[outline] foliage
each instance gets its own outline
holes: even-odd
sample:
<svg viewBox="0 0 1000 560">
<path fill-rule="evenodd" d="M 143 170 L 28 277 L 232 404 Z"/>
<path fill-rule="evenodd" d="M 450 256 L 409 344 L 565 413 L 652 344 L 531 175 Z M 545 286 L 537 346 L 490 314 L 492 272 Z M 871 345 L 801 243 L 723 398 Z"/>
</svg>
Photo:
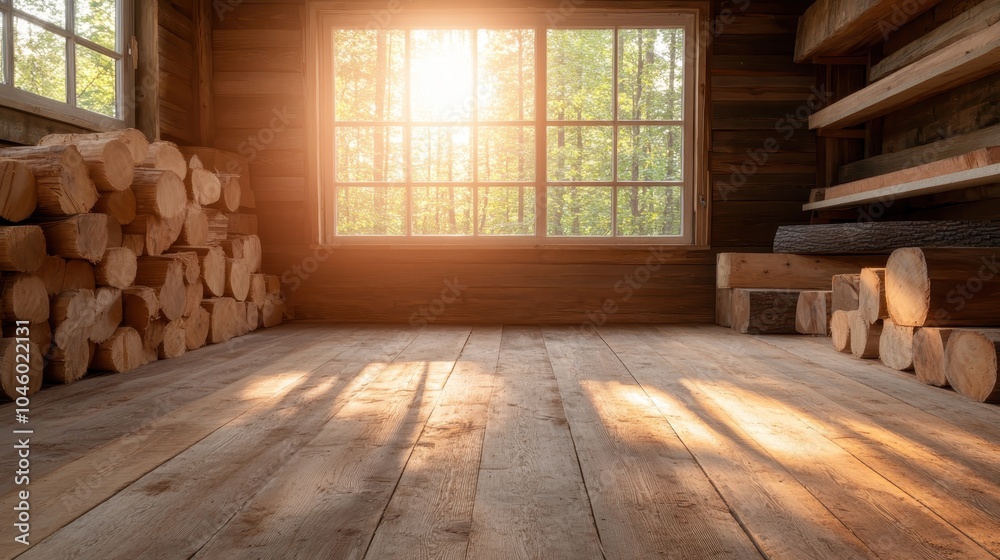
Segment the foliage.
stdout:
<svg viewBox="0 0 1000 560">
<path fill-rule="evenodd" d="M 618 29 L 551 29 L 546 32 L 547 99 L 540 105 L 535 98 L 535 38 L 533 30 L 372 30 L 340 29 L 334 31 L 334 166 L 337 183 L 338 235 L 404 235 L 408 228 L 413 235 L 534 235 L 536 210 L 535 107 L 546 116 L 546 235 L 556 236 L 634 236 L 669 236 L 682 234 L 683 188 L 683 29 Z"/>
</svg>

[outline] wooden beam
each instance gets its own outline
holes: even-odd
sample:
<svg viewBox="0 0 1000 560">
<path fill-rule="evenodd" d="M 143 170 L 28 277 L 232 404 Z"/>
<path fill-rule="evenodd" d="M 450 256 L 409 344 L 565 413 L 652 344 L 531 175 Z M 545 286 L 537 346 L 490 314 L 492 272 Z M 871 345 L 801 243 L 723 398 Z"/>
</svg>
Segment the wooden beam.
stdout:
<svg viewBox="0 0 1000 560">
<path fill-rule="evenodd" d="M 886 57 L 871 68 L 869 75 L 870 82 L 875 82 L 955 42 L 987 28 L 1000 21 L 1000 0 L 988 0 L 962 13 L 902 48 Z"/>
<path fill-rule="evenodd" d="M 135 5 L 136 36 L 138 43 L 138 63 L 135 74 L 135 112 L 136 128 L 144 133 L 151 140 L 160 139 L 159 84 L 159 45 L 158 4 L 156 0 L 136 0 Z"/>
<path fill-rule="evenodd" d="M 717 257 L 717 288 L 797 289 L 802 290 L 832 290 L 832 276 L 839 274 L 856 274 L 866 267 L 883 267 L 887 260 L 887 256 L 867 255 L 808 256 L 803 255 L 760 253 L 720 253 Z"/>
<path fill-rule="evenodd" d="M 988 147 L 921 165 L 917 165 L 896 171 L 826 188 L 823 195 L 824 201 L 840 197 L 936 176 L 972 169 L 1000 162 L 1000 147 Z"/>
<path fill-rule="evenodd" d="M 942 92 L 950 90 L 995 72 L 1000 64 L 1000 25 L 994 25 L 958 41 L 916 62 L 880 81 L 870 85 L 811 115 L 809 119 L 809 129 L 824 128 L 842 128 L 861 123 L 897 110 Z"/>
<path fill-rule="evenodd" d="M 926 0 L 919 2 L 901 2 L 897 0 L 817 0 L 799 20 L 795 51 L 795 62 L 808 62 L 820 57 L 835 57 L 855 54 L 882 40 L 906 23 L 937 4 L 939 0 Z"/>
<path fill-rule="evenodd" d="M 851 222 L 847 223 L 780 226 L 775 236 L 774 253 L 813 254 L 888 254 L 896 249 L 904 247 L 1000 247 L 1000 224 L 990 221 L 893 221 L 889 222 Z"/>
</svg>

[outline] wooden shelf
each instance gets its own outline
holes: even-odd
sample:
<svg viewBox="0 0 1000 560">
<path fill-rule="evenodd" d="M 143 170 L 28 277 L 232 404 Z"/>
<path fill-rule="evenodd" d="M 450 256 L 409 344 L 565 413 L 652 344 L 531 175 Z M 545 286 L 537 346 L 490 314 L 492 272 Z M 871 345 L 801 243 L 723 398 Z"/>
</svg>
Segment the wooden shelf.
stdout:
<svg viewBox="0 0 1000 560">
<path fill-rule="evenodd" d="M 809 120 L 810 129 L 838 129 L 858 124 L 889 113 L 934 95 L 954 88 L 995 72 L 1000 66 L 1000 25 L 993 25 L 949 45 L 864 88 L 812 115 Z"/>
</svg>

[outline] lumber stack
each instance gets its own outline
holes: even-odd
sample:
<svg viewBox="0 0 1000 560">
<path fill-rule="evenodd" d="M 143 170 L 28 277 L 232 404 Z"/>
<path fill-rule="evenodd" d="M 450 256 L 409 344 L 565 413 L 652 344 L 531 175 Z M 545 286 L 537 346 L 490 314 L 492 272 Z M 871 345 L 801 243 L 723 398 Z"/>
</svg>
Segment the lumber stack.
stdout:
<svg viewBox="0 0 1000 560">
<path fill-rule="evenodd" d="M 71 383 L 93 371 L 124 373 L 157 359 L 168 359 L 281 322 L 283 307 L 278 278 L 261 273 L 261 247 L 252 210 L 254 200 L 241 185 L 249 185 L 246 162 L 222 151 L 198 148 L 183 149 L 169 142 L 150 142 L 138 131 L 130 129 L 105 133 L 46 136 L 38 146 L 0 148 L 0 216 L 6 225 L 0 226 L 0 309 L 4 338 L 0 339 L 0 390 L 9 397 L 18 397 L 16 385 L 27 385 L 33 393 L 47 383 Z M 23 349 L 33 357 L 25 379 L 16 369 L 16 354 Z"/>
</svg>

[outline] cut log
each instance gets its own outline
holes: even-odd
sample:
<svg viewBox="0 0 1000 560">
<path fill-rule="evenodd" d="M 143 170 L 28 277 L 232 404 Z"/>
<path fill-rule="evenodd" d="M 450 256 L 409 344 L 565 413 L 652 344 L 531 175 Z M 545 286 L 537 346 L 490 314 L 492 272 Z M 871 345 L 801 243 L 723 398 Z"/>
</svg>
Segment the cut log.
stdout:
<svg viewBox="0 0 1000 560">
<path fill-rule="evenodd" d="M 135 329 L 139 332 L 144 332 L 152 321 L 159 317 L 159 302 L 156 292 L 153 288 L 142 286 L 134 286 L 123 290 L 122 296 L 123 306 L 123 313 L 122 324 Z"/>
<path fill-rule="evenodd" d="M 832 275 L 858 273 L 864 267 L 884 266 L 888 257 L 877 255 L 838 256 L 810 256 L 783 254 L 753 253 L 720 253 L 717 257 L 717 288 L 756 288 L 824 290 L 830 290 L 832 286 Z"/>
<path fill-rule="evenodd" d="M 825 336 L 829 335 L 829 326 L 832 310 L 832 291 L 800 291 L 796 308 L 795 331 L 801 334 L 811 334 Z"/>
<path fill-rule="evenodd" d="M 162 257 L 176 260 L 181 263 L 184 275 L 184 280 L 185 284 L 193 284 L 199 281 L 201 277 L 201 270 L 199 262 L 199 255 L 194 251 L 180 251 L 163 254 Z"/>
<path fill-rule="evenodd" d="M 135 279 L 137 258 L 131 250 L 121 247 L 107 249 L 102 260 L 95 268 L 95 281 L 98 286 L 110 286 L 120 289 L 124 289 L 132 285 Z"/>
<path fill-rule="evenodd" d="M 263 303 L 260 304 L 252 302 L 246 302 L 246 328 L 249 333 L 258 329 L 260 318 L 260 309 Z"/>
<path fill-rule="evenodd" d="M 222 193 L 222 184 L 217 174 L 209 170 L 193 168 L 189 170 L 186 180 L 186 184 L 188 196 L 192 201 L 204 206 L 212 205 L 218 202 Z"/>
<path fill-rule="evenodd" d="M 37 146 L 0 148 L 0 157 L 18 160 L 25 164 L 34 175 L 38 199 L 36 213 L 41 216 L 54 217 L 69 216 L 89 212 L 98 199 L 98 191 L 89 177 L 88 169 L 78 150 L 73 145 L 62 146 Z"/>
<path fill-rule="evenodd" d="M 795 334 L 796 309 L 799 294 L 796 290 L 753 289 L 735 289 L 732 295 L 732 311 L 731 316 L 732 328 L 741 334 Z"/>
<path fill-rule="evenodd" d="M 178 179 L 183 179 L 187 174 L 187 161 L 174 143 L 166 141 L 155 141 L 149 145 L 149 149 L 145 158 L 141 163 L 137 164 L 138 168 L 154 169 L 174 172 Z"/>
<path fill-rule="evenodd" d="M 209 231 L 207 244 L 214 246 L 221 245 L 228 237 L 228 219 L 224 213 L 218 210 L 210 208 L 204 208 L 205 215 L 208 220 L 208 225 Z"/>
<path fill-rule="evenodd" d="M 200 304 L 203 297 L 203 286 L 200 280 L 199 280 L 194 283 L 186 285 L 186 296 L 185 309 L 183 313 L 183 317 L 188 317 L 195 313 L 197 309 L 200 309 Z"/>
<path fill-rule="evenodd" d="M 726 327 L 731 327 L 732 289 L 726 288 L 716 288 L 716 323 L 721 326 Z M 270 296 L 269 292 L 267 295 Z"/>
<path fill-rule="evenodd" d="M 228 229 L 229 235 L 257 235 L 258 231 L 257 224 L 257 216 L 253 214 L 237 213 L 228 213 L 226 216 L 228 220 Z"/>
<path fill-rule="evenodd" d="M 165 324 L 163 332 L 163 340 L 158 348 L 158 355 L 159 359 L 170 359 L 182 356 L 186 351 L 186 337 L 184 319 L 178 319 Z"/>
<path fill-rule="evenodd" d="M 89 337 L 92 342 L 99 344 L 108 339 L 122 323 L 123 317 L 122 294 L 121 289 L 110 287 L 100 287 L 95 292 L 95 307 L 96 311 L 94 325 L 90 332 Z"/>
<path fill-rule="evenodd" d="M 185 343 L 187 350 L 195 350 L 206 345 L 211 321 L 211 314 L 199 304 L 199 307 L 189 316 L 184 319 L 185 323 Z"/>
<path fill-rule="evenodd" d="M 239 178 L 235 176 L 222 174 L 219 177 L 221 185 L 221 193 L 217 201 L 206 205 L 216 209 L 228 213 L 234 213 L 238 211 L 240 206 L 240 196 L 241 192 Z"/>
<path fill-rule="evenodd" d="M 87 341 L 96 318 L 96 304 L 94 292 L 88 289 L 64 291 L 52 299 L 50 309 L 50 323 L 53 333 L 53 341 L 55 345 L 62 349 L 70 348 L 77 340 Z"/>
<path fill-rule="evenodd" d="M 882 319 L 889 317 L 887 309 L 885 290 L 885 268 L 866 268 L 861 271 L 859 287 L 859 309 L 862 315 L 870 324 Z"/>
<path fill-rule="evenodd" d="M 99 192 L 109 192 L 120 191 L 128 188 L 132 181 L 135 168 L 131 152 L 124 143 L 117 141 L 98 141 L 79 141 L 74 144 L 86 163 L 90 177 Z"/>
<path fill-rule="evenodd" d="M 135 234 L 123 234 L 122 247 L 130 250 L 136 257 L 143 256 L 145 253 L 145 244 L 146 242 L 145 235 Z"/>
<path fill-rule="evenodd" d="M 242 302 L 246 300 L 249 290 L 251 273 L 247 262 L 241 259 L 226 258 L 226 281 L 224 295 Z"/>
<path fill-rule="evenodd" d="M 888 312 L 898 325 L 915 326 L 1000 326 L 1000 288 L 998 250 L 970 248 L 937 248 L 933 249 L 905 248 L 893 252 L 887 265 L 885 278 Z"/>
<path fill-rule="evenodd" d="M 122 226 L 115 219 L 110 216 L 109 215 L 105 221 L 107 225 L 107 248 L 121 247 L 123 240 Z"/>
<path fill-rule="evenodd" d="M 951 387 L 964 396 L 979 402 L 1000 403 L 1000 377 L 998 377 L 998 365 L 997 354 L 1000 349 L 1000 331 L 994 330 L 976 329 L 978 330 L 957 330 L 951 333 L 945 351 L 946 377 Z"/>
<path fill-rule="evenodd" d="M 210 324 L 208 336 L 208 343 L 213 344 L 225 342 L 236 336 L 239 321 L 245 321 L 245 309 L 233 299 L 228 297 L 207 299 L 202 301 L 202 307 L 210 313 Z"/>
<path fill-rule="evenodd" d="M 237 315 L 235 325 L 235 336 L 238 337 L 248 334 L 250 330 L 247 322 L 247 318 L 246 302 L 237 302 Z"/>
<path fill-rule="evenodd" d="M 839 310 L 847 311 L 858 310 L 859 304 L 860 274 L 841 274 L 832 276 L 832 294 L 831 301 L 832 309 L 831 313 L 835 312 Z"/>
<path fill-rule="evenodd" d="M 13 338 L 0 339 L 0 389 L 6 396 L 12 400 L 32 395 L 40 389 L 43 381 L 43 358 L 42 353 L 36 344 Z"/>
<path fill-rule="evenodd" d="M 180 216 L 170 219 L 165 219 L 152 215 L 138 215 L 134 221 L 122 228 L 126 235 L 132 234 L 144 236 L 144 253 L 151 256 L 159 256 L 171 247 L 178 239 L 184 225 L 184 217 Z"/>
<path fill-rule="evenodd" d="M 65 260 L 65 264 L 60 291 L 64 291 L 81 289 L 96 290 L 96 277 L 94 267 L 87 261 L 76 259 Z"/>
<path fill-rule="evenodd" d="M 97 346 L 91 364 L 92 369 L 106 372 L 121 373 L 133 370 L 145 364 L 146 360 L 141 337 L 133 328 L 123 327 L 118 329 L 105 341 Z"/>
<path fill-rule="evenodd" d="M 228 257 L 246 261 L 252 272 L 257 272 L 260 268 L 262 260 L 262 247 L 259 238 L 255 235 L 248 236 L 231 236 L 221 243 Z"/>
<path fill-rule="evenodd" d="M 17 272 L 35 272 L 41 267 L 46 256 L 46 239 L 41 228 L 34 225 L 22 225 L 18 226 L 0 226 L 0 271 Z"/>
<path fill-rule="evenodd" d="M 245 177 L 249 177 L 249 165 L 246 159 L 241 157 L 234 153 L 214 148 L 202 147 L 183 146 L 179 148 L 186 157 L 197 158 L 200 167 L 218 173 Z"/>
<path fill-rule="evenodd" d="M 268 294 L 278 295 L 281 291 L 281 280 L 279 276 L 269 274 L 265 274 L 266 290 Z"/>
<path fill-rule="evenodd" d="M 895 249 L 907 247 L 1000 247 L 1000 223 L 985 221 L 902 221 L 898 222 L 853 222 L 849 223 L 779 226 L 774 243 L 774 253 L 823 254 L 889 254 Z"/>
<path fill-rule="evenodd" d="M 52 344 L 52 336 L 51 327 L 47 321 L 30 325 L 29 333 L 27 337 L 32 343 L 36 345 L 44 356 L 49 350 Z M 16 323 L 4 324 L 2 330 L 3 338 L 23 338 L 24 334 L 23 327 L 19 327 Z"/>
<path fill-rule="evenodd" d="M 67 258 L 85 259 L 95 264 L 102 258 L 107 247 L 107 216 L 103 214 L 81 214 L 63 220 L 40 224 L 45 236 L 48 253 Z"/>
<path fill-rule="evenodd" d="M 173 246 L 172 250 L 197 253 L 201 274 L 201 278 L 204 285 L 204 298 L 223 297 L 226 287 L 226 257 L 222 247 Z"/>
<path fill-rule="evenodd" d="M 39 323 L 47 321 L 49 316 L 49 300 L 44 281 L 38 277 L 24 272 L 0 278 L 0 309 L 2 309 L 3 320 L 8 322 L 21 321 L 27 321 L 31 323 Z"/>
<path fill-rule="evenodd" d="M 878 322 L 870 324 L 860 311 L 847 312 L 850 325 L 851 353 L 858 358 L 870 359 L 879 357 L 879 343 L 882 330 L 882 323 Z"/>
<path fill-rule="evenodd" d="M 913 356 L 913 341 L 916 327 L 902 326 L 897 325 L 890 319 L 885 319 L 882 324 L 882 329 L 879 342 L 879 357 L 883 364 L 893 369 L 901 371 L 907 371 L 914 369 Z"/>
<path fill-rule="evenodd" d="M 922 383 L 933 386 L 944 387 L 948 386 L 945 365 L 945 348 L 953 329 L 928 327 L 917 329 L 914 334 L 912 343 L 913 349 L 913 361 L 914 369 L 917 379 Z"/>
<path fill-rule="evenodd" d="M 174 320 L 182 317 L 186 302 L 186 290 L 184 284 L 183 266 L 178 260 L 166 257 L 146 256 L 137 259 L 137 268 L 136 281 L 138 285 L 155 288 L 161 312 L 167 320 Z"/>
<path fill-rule="evenodd" d="M 267 328 L 274 327 L 280 325 L 283 319 L 284 309 L 284 301 L 280 296 L 274 295 L 270 295 L 261 310 L 260 326 Z"/>
<path fill-rule="evenodd" d="M 60 257 L 52 256 L 46 256 L 42 265 L 34 274 L 42 280 L 46 288 L 47 295 L 50 297 L 54 296 L 63 291 L 66 267 L 66 261 Z"/>
<path fill-rule="evenodd" d="M 146 363 L 151 363 L 159 360 L 159 347 L 162 343 L 164 338 L 164 332 L 166 321 L 160 317 L 150 322 L 147 326 L 145 330 L 139 332 L 142 342 L 143 351 Z"/>
<path fill-rule="evenodd" d="M 51 383 L 68 384 L 78 381 L 86 375 L 95 346 L 84 336 L 74 340 L 63 347 L 53 346 L 47 357 L 48 361 L 43 370 L 43 380 Z"/>
<path fill-rule="evenodd" d="M 19 222 L 29 217 L 36 209 L 38 201 L 34 175 L 28 167 L 22 162 L 10 159 L 0 159 L 0 217 L 11 222 Z"/>
<path fill-rule="evenodd" d="M 201 207 L 196 203 L 192 202 L 188 204 L 184 225 L 177 241 L 178 244 L 188 246 L 206 246 L 208 243 L 209 231 L 209 224 L 208 219 Z"/>
<path fill-rule="evenodd" d="M 256 207 L 256 202 L 255 195 L 249 183 L 249 175 L 245 175 L 241 177 L 239 182 L 240 186 L 240 207 L 239 211 L 243 213 L 251 213 L 255 211 Z M 254 231 L 255 235 L 258 232 Z"/>
<path fill-rule="evenodd" d="M 137 169 L 131 187 L 136 199 L 136 209 L 138 214 L 146 214 L 158 216 L 166 219 L 175 218 L 183 215 L 187 205 L 186 193 L 182 179 L 172 171 L 153 169 Z"/>
<path fill-rule="evenodd" d="M 106 142 L 115 141 L 121 142 L 129 149 L 134 166 L 145 161 L 149 147 L 149 143 L 144 134 L 136 129 L 130 128 L 126 129 L 97 133 L 67 134 L 52 134 L 41 138 L 38 144 L 42 146 L 76 144 L 80 142 L 89 142 L 102 141 Z"/>
<path fill-rule="evenodd" d="M 137 203 L 134 193 L 130 187 L 121 191 L 102 194 L 92 211 L 106 214 L 119 224 L 123 226 L 130 223 L 136 218 L 137 212 Z"/>
<path fill-rule="evenodd" d="M 262 273 L 252 273 L 250 280 L 250 286 L 248 292 L 247 301 L 253 302 L 258 304 L 262 304 L 266 298 L 267 294 L 266 285 L 266 281 Z"/>
</svg>

